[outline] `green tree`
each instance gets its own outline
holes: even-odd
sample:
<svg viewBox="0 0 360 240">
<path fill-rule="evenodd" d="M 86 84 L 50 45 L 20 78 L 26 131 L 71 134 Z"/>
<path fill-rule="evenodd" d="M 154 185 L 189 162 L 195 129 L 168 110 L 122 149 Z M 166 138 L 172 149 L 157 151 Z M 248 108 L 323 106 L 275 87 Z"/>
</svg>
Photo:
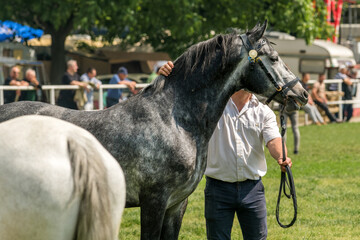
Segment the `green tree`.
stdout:
<svg viewBox="0 0 360 240">
<path fill-rule="evenodd" d="M 30 26 L 43 29 L 47 33 L 51 35 L 52 42 L 51 49 L 52 62 L 51 66 L 50 79 L 52 83 L 60 83 L 62 75 L 65 69 L 65 38 L 75 30 L 91 32 L 92 27 L 99 26 L 112 22 L 113 15 L 116 13 L 116 24 L 119 29 L 123 28 L 126 21 L 120 21 L 125 18 L 126 14 L 122 15 L 120 10 L 124 8 L 124 12 L 131 8 L 133 0 L 112 1 L 108 0 L 17 0 L 13 0 L 2 3 L 0 10 L 0 19 L 5 20 L 11 20 L 30 25 Z"/>
<path fill-rule="evenodd" d="M 316 8 L 314 8 L 313 0 L 226 0 L 174 0 L 170 1 L 156 0 L 123 0 L 119 1 L 109 0 L 11 0 L 3 3 L 0 9 L 0 20 L 9 19 L 35 27 L 41 28 L 52 36 L 52 45 L 51 49 L 52 59 L 51 79 L 53 83 L 58 83 L 65 68 L 64 58 L 65 54 L 64 44 L 67 36 L 76 30 L 94 35 L 92 27 L 104 27 L 107 31 L 104 39 L 110 41 L 117 37 L 122 38 L 122 46 L 131 45 L 138 42 L 149 44 L 157 51 L 166 51 L 174 58 L 178 56 L 188 47 L 195 43 L 212 37 L 216 34 L 221 33 L 231 27 L 245 30 L 252 27 L 259 21 L 269 20 L 268 29 L 287 32 L 299 37 L 304 37 L 309 44 L 316 38 L 327 38 L 331 36 L 331 28 L 326 23 L 326 13 L 323 0 L 316 0 Z"/>
<path fill-rule="evenodd" d="M 131 26 L 131 33 L 127 39 L 133 42 L 141 39 L 150 44 L 157 50 L 163 50 L 170 53 L 172 57 L 176 57 L 187 47 L 197 42 L 214 36 L 215 34 L 222 33 L 229 28 L 239 28 L 245 30 L 253 27 L 258 21 L 262 22 L 267 18 L 269 22 L 268 30 L 286 32 L 298 37 L 305 38 L 307 43 L 311 43 L 315 38 L 328 38 L 333 34 L 333 30 L 326 22 L 326 9 L 323 0 L 315 0 L 316 6 L 313 0 L 251 0 L 178 0 L 168 1 L 155 0 L 149 1 L 143 0 L 137 2 L 137 6 L 135 12 L 136 18 L 134 21 L 135 25 Z"/>
</svg>

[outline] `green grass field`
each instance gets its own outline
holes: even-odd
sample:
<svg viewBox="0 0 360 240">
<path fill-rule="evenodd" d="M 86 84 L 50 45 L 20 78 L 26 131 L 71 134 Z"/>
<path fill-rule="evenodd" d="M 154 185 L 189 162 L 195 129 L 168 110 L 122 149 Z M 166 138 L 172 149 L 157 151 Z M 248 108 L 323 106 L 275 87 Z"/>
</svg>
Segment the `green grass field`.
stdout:
<svg viewBox="0 0 360 240">
<path fill-rule="evenodd" d="M 339 240 L 360 239 L 360 123 L 345 123 L 341 124 L 331 124 L 324 126 L 308 126 L 300 127 L 301 137 L 300 153 L 292 156 L 293 142 L 291 127 L 288 133 L 288 143 L 289 155 L 292 159 L 294 164 L 292 169 L 297 193 L 298 205 L 298 218 L 294 226 L 285 230 L 278 226 L 275 216 L 275 210 L 280 180 L 280 171 L 275 161 L 267 152 L 268 172 L 263 179 L 265 188 L 268 212 L 268 240 L 309 240 L 313 239 L 320 240 L 335 239 Z M 189 203 L 183 221 L 179 239 L 188 240 L 206 239 L 204 212 L 204 201 L 203 192 L 205 185 L 204 178 L 195 191 L 189 198 Z M 140 211 L 138 207 L 134 209 L 126 209 L 124 214 L 120 232 L 119 239 L 140 239 Z M 291 202 L 282 197 L 280 214 L 284 223 L 290 221 L 293 215 Z M 240 228 L 235 220 L 231 239 L 242 239 Z"/>
</svg>

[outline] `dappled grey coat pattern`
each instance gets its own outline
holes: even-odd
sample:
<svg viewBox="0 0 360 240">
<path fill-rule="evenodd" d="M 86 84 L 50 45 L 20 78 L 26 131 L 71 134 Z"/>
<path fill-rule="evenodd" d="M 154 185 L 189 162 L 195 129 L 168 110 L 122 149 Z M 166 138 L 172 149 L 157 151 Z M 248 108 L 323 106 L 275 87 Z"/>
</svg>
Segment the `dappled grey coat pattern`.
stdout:
<svg viewBox="0 0 360 240">
<path fill-rule="evenodd" d="M 249 71 L 248 53 L 243 47 L 237 31 L 226 35 L 219 35 L 207 41 L 199 43 L 191 47 L 174 62 L 175 67 L 169 77 L 159 76 L 154 83 L 145 88 L 137 95 L 123 102 L 105 110 L 89 112 L 71 110 L 42 103 L 22 102 L 10 104 L 0 107 L 0 121 L 26 114 L 50 115 L 76 124 L 92 132 L 97 138 L 118 161 L 125 172 L 127 188 L 127 207 L 141 206 L 141 239 L 177 239 L 187 202 L 187 198 L 195 189 L 203 175 L 206 165 L 207 144 L 229 98 L 236 91 L 244 88 L 267 97 L 271 96 L 275 89 L 259 66 Z M 247 33 L 250 40 L 258 49 L 264 63 L 281 86 L 296 77 L 285 66 L 280 58 L 269 58 L 277 54 L 269 43 L 262 36 L 266 28 L 266 24 L 257 26 Z M 306 102 L 305 91 L 298 82 L 287 97 L 295 99 L 301 103 Z M 279 94 L 275 100 L 284 103 L 283 97 Z M 292 108 L 296 108 L 296 102 L 291 100 Z"/>
</svg>

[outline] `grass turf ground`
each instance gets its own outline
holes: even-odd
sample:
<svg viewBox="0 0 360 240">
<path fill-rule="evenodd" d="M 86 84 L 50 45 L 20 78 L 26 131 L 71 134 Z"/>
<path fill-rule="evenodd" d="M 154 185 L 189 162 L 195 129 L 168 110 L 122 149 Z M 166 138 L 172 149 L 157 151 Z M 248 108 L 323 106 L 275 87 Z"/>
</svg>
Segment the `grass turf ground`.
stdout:
<svg viewBox="0 0 360 240">
<path fill-rule="evenodd" d="M 288 133 L 288 144 L 289 154 L 294 164 L 292 169 L 296 188 L 298 204 L 298 219 L 292 228 L 283 229 L 276 223 L 275 211 L 280 179 L 280 170 L 276 163 L 267 152 L 268 171 L 263 180 L 267 202 L 268 216 L 268 240 L 275 240 L 337 240 L 360 239 L 360 123 L 343 123 L 341 124 L 331 124 L 323 126 L 308 126 L 300 127 L 301 137 L 300 153 L 296 155 L 291 154 L 293 149 L 293 137 L 290 127 Z M 206 239 L 204 212 L 204 199 L 203 192 L 205 185 L 205 179 L 203 179 L 195 191 L 189 198 L 189 203 L 183 221 L 179 239 L 188 240 Z M 140 208 L 125 209 L 119 239 L 124 240 L 140 239 Z M 280 215 L 282 222 L 287 223 L 292 219 L 292 201 L 282 198 Z M 241 229 L 235 220 L 232 232 L 232 239 L 242 239 Z"/>
</svg>

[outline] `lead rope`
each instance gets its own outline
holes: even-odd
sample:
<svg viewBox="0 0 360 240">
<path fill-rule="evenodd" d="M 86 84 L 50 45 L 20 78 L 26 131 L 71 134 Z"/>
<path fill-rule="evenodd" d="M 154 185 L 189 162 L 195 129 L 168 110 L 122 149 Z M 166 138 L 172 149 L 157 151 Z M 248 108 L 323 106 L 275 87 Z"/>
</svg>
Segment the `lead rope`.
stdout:
<svg viewBox="0 0 360 240">
<path fill-rule="evenodd" d="M 297 203 L 295 187 L 292 172 L 289 166 L 286 166 L 286 172 L 281 172 L 281 178 L 279 192 L 276 209 L 276 218 L 278 223 L 282 228 L 286 228 L 290 227 L 295 223 L 297 216 Z M 285 225 L 280 222 L 279 215 L 279 211 L 282 192 L 282 190 L 284 194 L 288 199 L 292 198 L 293 202 L 294 213 L 294 217 L 290 223 Z M 284 120 L 284 116 L 283 114 L 284 108 L 283 106 L 280 112 L 280 119 L 281 129 L 283 160 L 284 161 L 286 160 L 285 145 L 285 141 L 284 137 L 286 132 L 286 123 Z M 284 185 L 287 185 L 290 191 L 290 195 L 286 191 L 286 186 Z"/>
</svg>

